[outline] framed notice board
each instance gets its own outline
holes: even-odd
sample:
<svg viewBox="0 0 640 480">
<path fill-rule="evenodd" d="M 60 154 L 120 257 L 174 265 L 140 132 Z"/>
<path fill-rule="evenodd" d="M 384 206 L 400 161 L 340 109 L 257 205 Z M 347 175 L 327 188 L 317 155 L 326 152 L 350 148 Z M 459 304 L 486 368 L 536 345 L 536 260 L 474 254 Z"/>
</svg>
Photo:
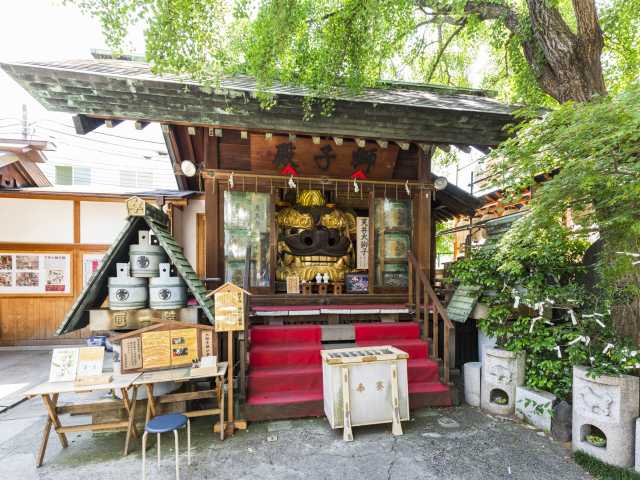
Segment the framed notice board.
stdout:
<svg viewBox="0 0 640 480">
<path fill-rule="evenodd" d="M 71 294 L 73 278 L 71 260 L 71 253 L 67 252 L 63 253 L 51 252 L 42 253 L 30 252 L 0 252 L 0 294 Z"/>
</svg>

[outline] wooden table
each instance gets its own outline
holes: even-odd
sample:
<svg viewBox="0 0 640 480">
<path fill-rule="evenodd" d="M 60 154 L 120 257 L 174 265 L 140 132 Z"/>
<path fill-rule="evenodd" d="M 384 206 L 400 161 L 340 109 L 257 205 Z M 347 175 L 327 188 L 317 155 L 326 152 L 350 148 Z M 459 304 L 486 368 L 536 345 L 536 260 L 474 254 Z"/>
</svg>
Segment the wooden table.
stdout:
<svg viewBox="0 0 640 480">
<path fill-rule="evenodd" d="M 215 373 L 208 372 L 200 373 L 190 367 L 171 369 L 142 373 L 132 382 L 134 400 L 139 387 L 144 386 L 147 394 L 147 406 L 145 423 L 148 423 L 151 418 L 157 414 L 158 404 L 162 404 L 200 399 L 214 398 L 217 402 L 219 408 L 187 411 L 182 413 L 190 418 L 213 415 L 218 415 L 221 429 L 220 438 L 224 440 L 224 394 L 223 389 L 224 377 L 227 371 L 227 362 L 219 362 Z M 215 387 L 211 389 L 190 392 L 172 393 L 154 397 L 153 389 L 156 383 L 169 382 L 182 383 L 205 378 L 215 378 Z M 129 424 L 135 424 L 135 409 L 129 409 Z M 127 431 L 127 446 L 129 437 L 134 431 Z"/>
<path fill-rule="evenodd" d="M 129 440 L 132 434 L 137 438 L 138 434 L 135 425 L 131 422 L 132 414 L 135 410 L 136 392 L 134 387 L 131 399 L 128 394 L 128 390 L 140 373 L 113 376 L 112 382 L 102 384 L 90 385 L 77 385 L 73 382 L 46 382 L 32 388 L 25 392 L 25 396 L 29 398 L 40 396 L 48 413 L 48 417 L 43 431 L 43 435 L 36 462 L 37 467 L 42 466 L 52 425 L 57 433 L 63 448 L 68 448 L 66 433 L 84 431 L 105 431 L 126 428 L 127 432 L 123 454 L 126 455 L 128 451 Z M 122 397 L 122 403 L 128 414 L 128 420 L 67 426 L 63 426 L 59 418 L 59 414 L 70 413 L 95 413 L 114 406 L 120 407 L 120 401 L 112 401 L 96 402 L 89 404 L 76 403 L 63 406 L 57 406 L 59 395 L 65 393 L 83 393 L 95 391 L 111 391 L 120 390 Z"/>
</svg>

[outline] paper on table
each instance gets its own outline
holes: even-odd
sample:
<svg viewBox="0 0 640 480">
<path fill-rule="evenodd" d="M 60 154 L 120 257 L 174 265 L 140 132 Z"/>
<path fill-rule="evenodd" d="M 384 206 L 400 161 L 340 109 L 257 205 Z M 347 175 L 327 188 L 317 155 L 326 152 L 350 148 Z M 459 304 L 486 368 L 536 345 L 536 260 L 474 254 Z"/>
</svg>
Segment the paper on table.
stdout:
<svg viewBox="0 0 640 480">
<path fill-rule="evenodd" d="M 79 348 L 58 348 L 53 350 L 49 381 L 52 382 L 57 382 L 74 381 L 76 377 L 78 362 Z"/>
<path fill-rule="evenodd" d="M 86 347 L 79 349 L 77 374 L 76 378 L 79 379 L 87 377 L 96 376 L 100 375 L 102 373 L 105 347 Z"/>
</svg>

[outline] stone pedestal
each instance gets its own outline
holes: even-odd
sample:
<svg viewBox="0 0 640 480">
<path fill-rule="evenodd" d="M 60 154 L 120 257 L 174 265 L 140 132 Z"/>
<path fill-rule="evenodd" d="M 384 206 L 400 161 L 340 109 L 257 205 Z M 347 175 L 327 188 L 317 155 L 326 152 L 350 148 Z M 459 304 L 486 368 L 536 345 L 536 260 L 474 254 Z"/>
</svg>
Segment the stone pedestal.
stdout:
<svg viewBox="0 0 640 480">
<path fill-rule="evenodd" d="M 636 420 L 635 430 L 636 435 L 635 440 L 635 470 L 640 473 L 640 418 L 639 418 L 637 419 Z"/>
<path fill-rule="evenodd" d="M 602 376 L 595 379 L 587 377 L 587 367 L 573 367 L 573 419 L 572 446 L 574 451 L 582 451 L 608 464 L 626 468 L 634 465 L 634 455 L 636 422 L 639 412 L 639 378 L 625 375 L 617 377 L 609 376 Z M 606 446 L 595 446 L 586 440 L 589 435 L 597 435 L 606 437 Z"/>
<path fill-rule="evenodd" d="M 481 381 L 481 362 L 469 362 L 464 364 L 464 388 L 465 402 L 470 405 L 476 407 L 480 407 Z"/>
<path fill-rule="evenodd" d="M 553 406 L 556 400 L 556 396 L 548 392 L 536 390 L 521 386 L 516 386 L 516 416 L 524 420 L 528 423 L 546 432 L 551 431 L 551 422 Z"/>
<path fill-rule="evenodd" d="M 485 335 L 481 330 L 478 330 L 478 346 L 479 360 L 483 365 L 485 356 L 486 350 L 490 348 L 495 348 L 496 343 L 498 338 Z"/>
<path fill-rule="evenodd" d="M 516 387 L 524 384 L 525 358 L 524 353 L 517 353 L 499 349 L 490 349 L 485 350 L 481 379 L 481 406 L 482 410 L 499 415 L 509 415 L 515 412 Z"/>
</svg>

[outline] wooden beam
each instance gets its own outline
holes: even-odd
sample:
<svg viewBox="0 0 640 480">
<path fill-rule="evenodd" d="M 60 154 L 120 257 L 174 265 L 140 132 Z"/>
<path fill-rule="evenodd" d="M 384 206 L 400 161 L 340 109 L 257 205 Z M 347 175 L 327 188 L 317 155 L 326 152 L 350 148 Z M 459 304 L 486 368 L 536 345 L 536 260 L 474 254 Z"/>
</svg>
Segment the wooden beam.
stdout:
<svg viewBox="0 0 640 480">
<path fill-rule="evenodd" d="M 492 148 L 491 146 L 481 145 L 472 145 L 470 146 L 477 150 L 486 155 L 490 152 Z"/>
<path fill-rule="evenodd" d="M 469 153 L 471 152 L 471 148 L 469 145 L 459 144 L 455 144 L 454 146 L 459 150 L 465 153 Z"/>
<path fill-rule="evenodd" d="M 205 181 L 205 206 L 206 226 L 205 240 L 206 278 L 223 278 L 223 257 L 222 253 L 223 243 L 223 234 L 221 230 L 222 197 L 220 189 L 214 184 L 215 180 L 208 178 Z M 205 145 L 206 149 L 204 157 L 204 164 L 206 168 L 219 168 L 219 137 L 205 135 Z M 211 288 L 213 285 L 207 283 L 207 288 Z"/>
<path fill-rule="evenodd" d="M 81 206 L 79 200 L 74 200 L 73 205 L 73 213 L 74 227 L 73 229 L 74 243 L 78 245 L 81 241 Z"/>
<path fill-rule="evenodd" d="M 72 117 L 72 118 L 77 135 L 84 135 L 88 133 L 105 124 L 105 120 L 89 117 L 83 114 L 79 114 Z"/>
<path fill-rule="evenodd" d="M 179 171 L 182 159 L 180 155 L 180 151 L 178 147 L 175 132 L 175 127 L 166 125 L 162 125 L 168 127 L 162 129 L 163 135 L 167 149 L 173 168 L 174 173 Z M 180 190 L 189 190 L 189 186 L 187 178 L 183 175 L 176 175 L 175 176 L 179 191 Z"/>
<path fill-rule="evenodd" d="M 432 210 L 433 194 L 430 192 L 420 192 L 417 199 L 418 213 L 417 235 L 418 241 L 417 259 L 427 278 L 431 279 L 433 273 L 431 265 L 432 253 L 434 248 L 433 241 L 433 223 Z M 427 151 L 419 148 L 418 153 L 417 176 L 419 181 L 424 182 L 430 181 L 431 177 L 431 150 Z"/>
<path fill-rule="evenodd" d="M 145 121 L 139 121 L 139 120 L 134 122 L 134 126 L 136 130 L 142 130 L 147 127 L 150 123 L 151 122 Z"/>
<path fill-rule="evenodd" d="M 105 126 L 108 128 L 113 128 L 123 122 L 123 120 L 115 119 L 106 119 L 105 122 Z"/>
</svg>

